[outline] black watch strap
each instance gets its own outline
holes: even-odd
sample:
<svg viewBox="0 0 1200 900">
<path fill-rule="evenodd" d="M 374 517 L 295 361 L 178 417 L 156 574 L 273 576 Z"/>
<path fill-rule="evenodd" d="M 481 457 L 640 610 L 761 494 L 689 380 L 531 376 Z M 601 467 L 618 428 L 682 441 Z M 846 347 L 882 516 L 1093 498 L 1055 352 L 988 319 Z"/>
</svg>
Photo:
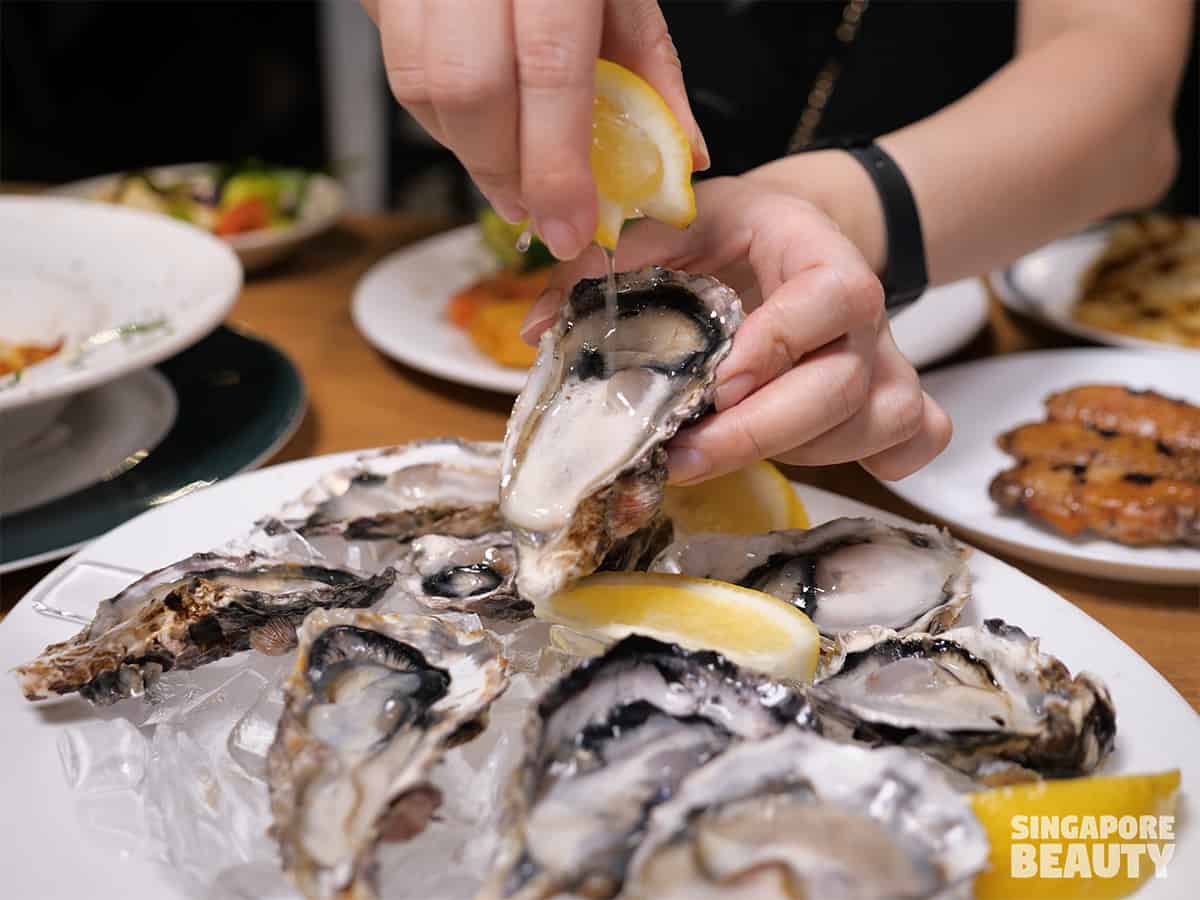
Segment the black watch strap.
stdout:
<svg viewBox="0 0 1200 900">
<path fill-rule="evenodd" d="M 928 285 L 924 240 L 918 209 L 906 177 L 891 156 L 874 143 L 845 147 L 845 151 L 858 161 L 871 177 L 881 201 L 887 238 L 885 270 L 881 280 L 885 291 L 885 305 L 890 316 L 919 298 Z"/>
</svg>

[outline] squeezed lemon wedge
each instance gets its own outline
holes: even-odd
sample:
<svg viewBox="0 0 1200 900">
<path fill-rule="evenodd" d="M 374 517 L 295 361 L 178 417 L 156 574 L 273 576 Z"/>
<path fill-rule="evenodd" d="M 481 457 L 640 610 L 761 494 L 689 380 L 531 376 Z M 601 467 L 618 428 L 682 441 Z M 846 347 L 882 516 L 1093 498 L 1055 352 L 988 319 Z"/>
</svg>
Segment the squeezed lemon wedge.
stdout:
<svg viewBox="0 0 1200 900">
<path fill-rule="evenodd" d="M 1161 841 L 1143 841 L 1145 835 L 1123 836 L 1116 832 L 1104 840 L 1076 832 L 1077 842 L 1068 834 L 1046 837 L 1041 822 L 1049 820 L 1067 828 L 1069 816 L 1081 828 L 1086 820 L 1102 825 L 1104 817 L 1114 817 L 1118 823 L 1124 817 L 1155 817 L 1173 815 L 1180 778 L 1178 769 L 1157 774 L 1122 776 L 1102 776 L 1049 781 L 998 788 L 972 795 L 970 799 L 975 814 L 985 828 L 990 842 L 989 869 L 975 880 L 976 900 L 1002 900 L 1019 897 L 1023 900 L 1113 900 L 1127 896 L 1155 872 L 1153 863 L 1144 852 L 1138 862 L 1138 874 L 1134 876 L 1123 859 L 1116 873 L 1103 870 L 1111 861 L 1110 855 L 1129 843 L 1166 843 Z M 1041 868 L 1041 845 L 1060 845 L 1052 860 L 1059 874 Z M 1070 860 L 1069 846 L 1086 844 L 1086 861 Z M 1036 874 L 1031 874 L 1031 853 L 1039 854 Z M 1087 866 L 1066 877 L 1068 867 L 1082 863 Z M 1102 854 L 1101 867 L 1094 867 L 1096 853 Z M 1023 869 L 1026 877 L 1017 877 Z"/>
<path fill-rule="evenodd" d="M 593 239 L 601 246 L 614 251 L 624 220 L 646 216 L 683 229 L 696 217 L 696 205 L 691 183 L 692 157 L 688 138 L 662 97 L 647 82 L 628 69 L 607 60 L 596 61 L 592 132 L 591 165 L 598 193 L 598 225 Z"/>
<path fill-rule="evenodd" d="M 737 534 L 755 534 L 775 530 L 810 527 L 807 512 L 788 479 L 770 462 L 761 461 L 720 477 L 689 486 L 668 486 L 665 492 L 663 507 L 679 531 L 687 533 L 718 532 Z"/>
<path fill-rule="evenodd" d="M 636 633 L 694 650 L 713 649 L 736 663 L 779 679 L 804 682 L 811 679 L 818 661 L 820 642 L 817 630 L 808 617 L 788 603 L 761 592 L 718 581 L 673 574 L 641 573 L 600 573 L 583 579 L 536 606 L 535 615 L 591 637 L 611 642 Z"/>
</svg>

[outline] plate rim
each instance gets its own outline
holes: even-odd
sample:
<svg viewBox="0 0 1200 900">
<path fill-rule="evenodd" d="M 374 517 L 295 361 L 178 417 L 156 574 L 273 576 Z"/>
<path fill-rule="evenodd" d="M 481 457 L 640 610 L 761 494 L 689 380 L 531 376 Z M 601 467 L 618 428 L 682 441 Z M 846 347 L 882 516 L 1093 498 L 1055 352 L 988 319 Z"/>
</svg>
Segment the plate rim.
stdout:
<svg viewBox="0 0 1200 900">
<path fill-rule="evenodd" d="M 199 229 L 158 214 L 68 197 L 9 195 L 0 197 L 0 206 L 44 208 L 48 207 L 75 208 L 90 216 L 102 209 L 101 215 L 128 216 L 152 228 L 173 231 L 198 245 L 205 245 L 216 252 L 216 258 L 222 259 L 227 271 L 220 275 L 221 283 L 211 292 L 200 296 L 196 302 L 202 313 L 186 328 L 173 327 L 159 339 L 126 353 L 106 359 L 102 364 L 63 370 L 51 381 L 42 382 L 35 374 L 0 390 L 0 413 L 75 394 L 111 381 L 130 372 L 154 365 L 188 348 L 215 331 L 232 309 L 241 293 L 244 282 L 243 266 L 233 250 L 214 237 Z"/>
</svg>

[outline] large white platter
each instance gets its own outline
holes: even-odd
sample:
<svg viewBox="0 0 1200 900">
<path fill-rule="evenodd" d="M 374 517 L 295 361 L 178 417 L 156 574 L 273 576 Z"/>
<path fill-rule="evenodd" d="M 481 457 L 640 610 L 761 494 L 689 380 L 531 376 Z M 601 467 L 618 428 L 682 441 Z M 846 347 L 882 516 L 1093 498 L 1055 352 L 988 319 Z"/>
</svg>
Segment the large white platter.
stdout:
<svg viewBox="0 0 1200 900">
<path fill-rule="evenodd" d="M 1182 546 L 1133 548 L 1088 535 L 1072 540 L 1025 517 L 1000 510 L 989 497 L 988 486 L 995 475 L 1014 461 L 996 446 L 997 436 L 1019 425 L 1045 418 L 1044 400 L 1050 393 L 1084 383 L 1115 383 L 1138 389 L 1147 388 L 1200 404 L 1200 356 L 1091 348 L 1020 353 L 962 364 L 923 377 L 924 389 L 943 406 L 954 422 L 954 436 L 946 451 L 923 469 L 901 481 L 883 484 L 905 500 L 967 533 L 979 542 L 1036 562 L 1083 574 L 1145 582 L 1200 585 L 1200 549 Z"/>
<path fill-rule="evenodd" d="M 382 353 L 416 369 L 453 382 L 516 395 L 524 385 L 526 370 L 500 366 L 476 348 L 468 336 L 445 319 L 444 310 L 450 295 L 497 268 L 492 255 L 485 249 L 476 226 L 464 226 L 397 251 L 376 264 L 355 287 L 352 309 L 354 323 L 367 340 Z M 987 295 L 979 279 L 967 279 L 927 291 L 919 301 L 898 315 L 892 325 L 899 347 L 916 367 L 924 367 L 960 349 L 987 324 Z"/>
<path fill-rule="evenodd" d="M 237 298 L 242 282 L 242 268 L 230 247 L 203 231 L 159 215 L 98 203 L 52 197 L 0 197 L 0 335 L 9 341 L 46 343 L 65 338 L 65 348 L 52 358 L 26 369 L 19 378 L 0 378 L 0 447 L 17 428 L 24 428 L 30 406 L 41 407 L 158 362 L 197 342 L 221 322 Z"/>
<path fill-rule="evenodd" d="M 988 281 L 1002 303 L 1015 312 L 1031 317 L 1056 330 L 1102 344 L 1142 349 L 1197 353 L 1196 348 L 1131 336 L 1109 331 L 1080 322 L 1072 316 L 1072 310 L 1078 297 L 1081 278 L 1088 267 L 1103 251 L 1108 239 L 1109 228 L 1098 226 L 1082 233 L 1059 240 L 1031 252 L 1004 269 L 991 273 Z"/>
<path fill-rule="evenodd" d="M 1000 616 L 1043 638 L 1043 648 L 1059 656 L 1074 671 L 1087 668 L 1109 684 L 1118 713 L 1117 749 L 1103 770 L 1112 773 L 1153 772 L 1182 766 L 1181 833 L 1168 879 L 1147 883 L 1138 900 L 1183 900 L 1200 878 L 1200 840 L 1196 804 L 1200 791 L 1200 719 L 1162 676 L 1117 637 L 1058 595 L 993 557 L 977 551 L 970 558 L 977 596 L 964 615 L 967 623 Z M 8 829 L 0 846 L 0 866 L 5 872 L 5 896 L 17 898 L 89 897 L 99 900 L 164 900 L 183 896 L 169 868 L 134 858 L 122 859 L 74 814 L 73 799 L 61 772 L 55 743 L 65 726 L 96 714 L 80 701 L 71 700 L 43 708 L 24 702 L 14 682 L 0 684 L 0 718 L 5 724 L 5 739 L 0 744 L 0 796 L 21 826 Z M 34 656 L 47 643 L 68 637 L 78 626 L 41 615 L 34 608 L 38 601 L 73 610 L 92 609 L 96 599 L 113 593 L 137 575 L 243 533 L 250 522 L 298 495 L 323 472 L 351 461 L 350 453 L 291 463 L 231 479 L 126 523 L 58 567 L 26 597 L 0 626 L 0 672 Z M 840 515 L 875 515 L 901 521 L 859 503 L 802 485 L 796 487 L 816 522 Z"/>
</svg>

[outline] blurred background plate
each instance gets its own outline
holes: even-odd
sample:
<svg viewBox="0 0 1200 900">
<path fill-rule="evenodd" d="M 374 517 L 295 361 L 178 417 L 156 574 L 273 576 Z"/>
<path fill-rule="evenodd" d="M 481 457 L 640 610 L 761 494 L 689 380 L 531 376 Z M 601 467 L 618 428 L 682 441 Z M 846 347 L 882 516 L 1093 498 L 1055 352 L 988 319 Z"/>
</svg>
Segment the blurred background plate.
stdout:
<svg viewBox="0 0 1200 900">
<path fill-rule="evenodd" d="M 1028 518 L 1000 510 L 989 496 L 989 485 L 994 476 L 1014 463 L 996 444 L 997 436 L 1019 425 L 1045 419 L 1044 401 L 1049 393 L 1085 383 L 1122 384 L 1135 389 L 1149 388 L 1200 405 L 1200 358 L 1176 353 L 1137 353 L 1126 350 L 1082 348 L 1019 353 L 952 366 L 922 377 L 923 387 L 954 420 L 954 435 L 948 448 L 924 469 L 898 482 L 883 482 L 884 486 L 915 506 L 959 530 L 977 542 L 1030 561 L 1091 576 L 1164 584 L 1200 585 L 1200 548 L 1181 546 L 1130 547 L 1091 535 L 1070 539 Z"/>
<path fill-rule="evenodd" d="M 285 445 L 305 417 L 305 391 L 299 371 L 281 351 L 265 341 L 222 327 L 198 344 L 158 366 L 178 397 L 179 409 L 175 424 L 162 442 L 137 465 L 114 478 L 26 512 L 0 519 L 0 573 L 61 557 L 137 515 L 230 476 L 261 465 Z"/>
<path fill-rule="evenodd" d="M 327 230 L 337 223 L 346 208 L 345 191 L 339 182 L 326 174 L 314 172 L 309 175 L 302 204 L 296 221 L 282 227 L 252 231 L 220 238 L 233 249 L 247 271 L 253 271 L 280 260 L 295 250 L 303 241 Z M 69 183 L 50 189 L 49 194 L 92 200 L 117 183 L 123 173 L 112 173 Z M 213 163 L 188 163 L 147 169 L 151 176 L 184 179 L 193 174 L 213 169 Z"/>
<path fill-rule="evenodd" d="M 6 452 L 2 458 L 3 476 L 0 480 L 0 516 L 12 516 L 115 476 L 137 464 L 162 441 L 175 421 L 178 405 L 173 387 L 153 366 L 73 397 L 49 430 L 27 445 Z"/>
<path fill-rule="evenodd" d="M 473 225 L 451 230 L 395 252 L 372 267 L 355 288 L 351 314 L 358 329 L 376 349 L 395 360 L 432 375 L 458 383 L 509 394 L 518 394 L 525 382 L 526 370 L 501 366 L 477 349 L 468 335 L 448 321 L 444 311 L 451 295 L 499 268 L 494 256 L 485 247 L 478 227 Z M 988 323 L 988 297 L 979 279 L 967 279 L 927 291 L 919 301 L 898 315 L 892 324 L 899 347 L 916 367 L 926 366 L 960 349 Z"/>
</svg>

